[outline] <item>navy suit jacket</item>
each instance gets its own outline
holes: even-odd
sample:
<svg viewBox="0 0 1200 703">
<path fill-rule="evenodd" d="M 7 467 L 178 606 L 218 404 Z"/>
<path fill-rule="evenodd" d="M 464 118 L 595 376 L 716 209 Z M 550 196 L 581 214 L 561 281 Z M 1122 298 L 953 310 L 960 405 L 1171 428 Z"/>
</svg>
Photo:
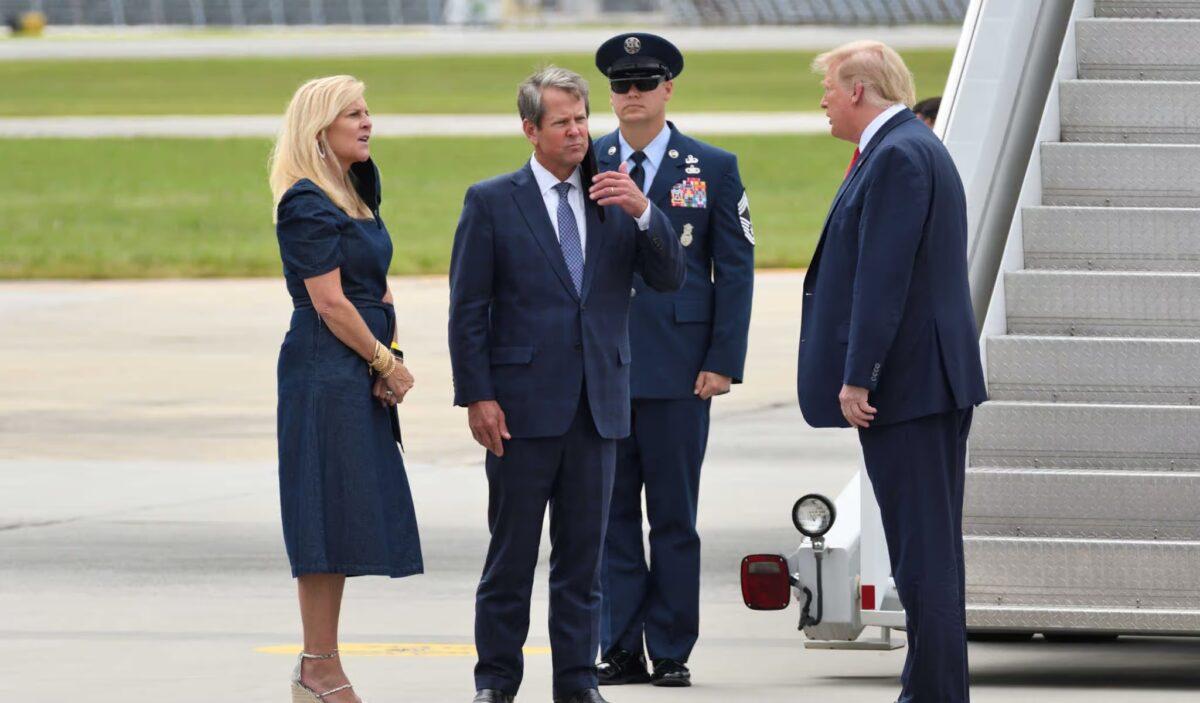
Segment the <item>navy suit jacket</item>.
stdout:
<svg viewBox="0 0 1200 703">
<path fill-rule="evenodd" d="M 665 213 L 684 243 L 688 271 L 684 287 L 676 293 L 659 293 L 635 276 L 629 326 L 632 350 L 631 393 L 634 398 L 677 399 L 692 397 L 696 378 L 701 370 L 731 376 L 735 384 L 742 381 L 750 316 L 754 269 L 754 238 L 746 192 L 741 181 L 735 155 L 685 136 L 668 122 L 671 132 L 666 153 L 646 195 Z M 617 131 L 598 139 L 595 146 L 600 171 L 617 170 L 622 162 Z M 673 188 L 687 179 L 698 179 L 707 186 L 705 207 L 687 207 L 672 199 Z"/>
<path fill-rule="evenodd" d="M 627 437 L 630 430 L 628 319 L 631 287 L 635 270 L 653 287 L 667 292 L 681 287 L 685 276 L 683 250 L 667 218 L 653 204 L 649 230 L 640 231 L 633 219 L 615 206 L 609 206 L 603 223 L 592 204 L 586 208 L 587 241 L 581 294 L 576 292 L 534 174 L 528 164 L 519 171 L 470 186 L 454 239 L 450 272 L 449 344 L 455 390 L 454 404 L 464 406 L 479 400 L 498 400 L 513 438 L 551 437 L 565 435 L 575 417 L 584 387 L 598 433 L 608 439 Z"/>
<path fill-rule="evenodd" d="M 847 426 L 837 398 L 843 384 L 868 388 L 877 413 L 873 425 L 887 424 L 976 405 L 987 399 L 967 276 L 965 196 L 957 170 L 941 141 L 907 108 L 888 120 L 871 140 L 836 195 L 805 279 L 798 367 L 798 394 L 804 418 L 814 427 Z"/>
</svg>

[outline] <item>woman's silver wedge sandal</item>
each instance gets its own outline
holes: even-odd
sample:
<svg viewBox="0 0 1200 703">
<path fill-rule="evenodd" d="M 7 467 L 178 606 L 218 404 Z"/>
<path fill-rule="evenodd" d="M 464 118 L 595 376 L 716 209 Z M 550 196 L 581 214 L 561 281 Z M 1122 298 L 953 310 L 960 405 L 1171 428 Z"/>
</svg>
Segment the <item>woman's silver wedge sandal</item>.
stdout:
<svg viewBox="0 0 1200 703">
<path fill-rule="evenodd" d="M 304 659 L 327 660 L 338 656 L 337 650 L 326 654 L 312 654 L 305 652 L 301 652 L 298 657 L 297 663 L 291 678 L 292 703 L 323 703 L 326 697 L 348 689 L 352 689 L 352 684 L 348 683 L 320 693 L 310 688 L 302 682 L 302 667 Z"/>
</svg>

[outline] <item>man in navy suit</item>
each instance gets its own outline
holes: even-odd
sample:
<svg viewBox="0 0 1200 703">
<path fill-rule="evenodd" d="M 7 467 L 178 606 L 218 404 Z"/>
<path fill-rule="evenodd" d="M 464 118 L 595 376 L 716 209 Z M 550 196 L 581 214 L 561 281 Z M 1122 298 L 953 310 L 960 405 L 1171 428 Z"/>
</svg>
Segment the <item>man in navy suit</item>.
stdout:
<svg viewBox="0 0 1200 703">
<path fill-rule="evenodd" d="M 550 627 L 556 703 L 601 703 L 594 664 L 599 642 L 600 564 L 613 481 L 617 440 L 629 434 L 629 291 L 636 271 L 651 286 L 663 291 L 678 290 L 686 277 L 682 249 L 667 217 L 644 197 L 625 171 L 597 175 L 589 184 L 580 171 L 589 145 L 587 84 L 578 74 L 552 66 L 529 77 L 518 89 L 518 108 L 535 154 L 521 170 L 473 185 L 467 192 L 451 255 L 449 342 L 457 405 L 467 407 L 471 434 L 486 449 L 491 541 L 477 593 L 475 638 L 479 657 L 475 671 L 476 703 L 511 702 L 523 676 L 522 646 L 527 636 L 531 592 L 545 510 L 550 505 Z"/>
<path fill-rule="evenodd" d="M 595 142 L 600 171 L 616 171 L 624 165 L 644 193 L 668 215 L 686 252 L 688 271 L 685 287 L 676 293 L 659 293 L 635 276 L 630 313 L 632 433 L 618 445 L 616 474 L 603 567 L 603 588 L 600 684 L 651 683 L 658 686 L 689 686 L 691 678 L 687 663 L 699 632 L 700 542 L 696 527 L 700 474 L 708 437 L 711 397 L 725 393 L 742 380 L 753 287 L 754 239 L 747 198 L 734 155 L 686 136 L 666 120 L 666 107 L 685 62 L 679 50 L 663 37 L 642 33 L 625 33 L 605 41 L 596 52 L 596 67 L 608 78 L 619 129 Z M 644 490 L 649 526 L 650 564 L 643 549 L 642 498 Z M 655 665 L 652 676 L 646 668 L 645 649 Z"/>
<path fill-rule="evenodd" d="M 956 168 L 941 142 L 905 105 L 913 103 L 913 79 L 898 54 L 879 42 L 854 42 L 817 57 L 813 69 L 825 72 L 823 102 L 834 136 L 856 144 L 855 156 L 830 210 L 805 280 L 798 371 L 799 401 L 805 419 L 815 427 L 857 427 L 866 465 L 881 512 L 895 584 L 906 614 L 908 645 L 900 703 L 959 703 L 969 700 L 966 644 L 962 514 L 966 443 L 974 406 L 987 399 L 967 278 L 965 196 Z"/>
</svg>

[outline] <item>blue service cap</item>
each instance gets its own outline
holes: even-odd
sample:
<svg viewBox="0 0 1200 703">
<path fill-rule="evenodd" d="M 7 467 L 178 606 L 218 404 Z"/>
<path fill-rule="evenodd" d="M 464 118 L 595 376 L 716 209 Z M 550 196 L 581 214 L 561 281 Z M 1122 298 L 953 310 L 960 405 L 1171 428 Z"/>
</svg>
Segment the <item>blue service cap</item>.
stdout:
<svg viewBox="0 0 1200 703">
<path fill-rule="evenodd" d="M 653 34 L 643 33 L 624 33 L 611 38 L 603 43 L 596 52 L 595 62 L 598 69 L 610 79 L 638 77 L 665 74 L 667 80 L 672 80 L 682 72 L 684 65 L 683 56 L 676 46 L 664 38 Z"/>
</svg>

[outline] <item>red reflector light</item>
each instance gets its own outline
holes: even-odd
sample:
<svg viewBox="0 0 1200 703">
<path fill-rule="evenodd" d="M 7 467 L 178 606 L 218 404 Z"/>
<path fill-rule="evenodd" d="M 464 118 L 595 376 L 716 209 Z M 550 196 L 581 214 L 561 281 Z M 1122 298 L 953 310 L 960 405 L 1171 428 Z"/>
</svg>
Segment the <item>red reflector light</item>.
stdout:
<svg viewBox="0 0 1200 703">
<path fill-rule="evenodd" d="M 868 584 L 862 584 L 860 589 L 861 593 L 861 610 L 876 610 L 876 601 L 875 586 Z"/>
<path fill-rule="evenodd" d="M 786 559 L 779 555 L 767 554 L 747 555 L 741 563 L 741 583 L 744 602 L 748 608 L 756 610 L 779 610 L 787 608 L 790 602 L 791 588 Z"/>
</svg>

